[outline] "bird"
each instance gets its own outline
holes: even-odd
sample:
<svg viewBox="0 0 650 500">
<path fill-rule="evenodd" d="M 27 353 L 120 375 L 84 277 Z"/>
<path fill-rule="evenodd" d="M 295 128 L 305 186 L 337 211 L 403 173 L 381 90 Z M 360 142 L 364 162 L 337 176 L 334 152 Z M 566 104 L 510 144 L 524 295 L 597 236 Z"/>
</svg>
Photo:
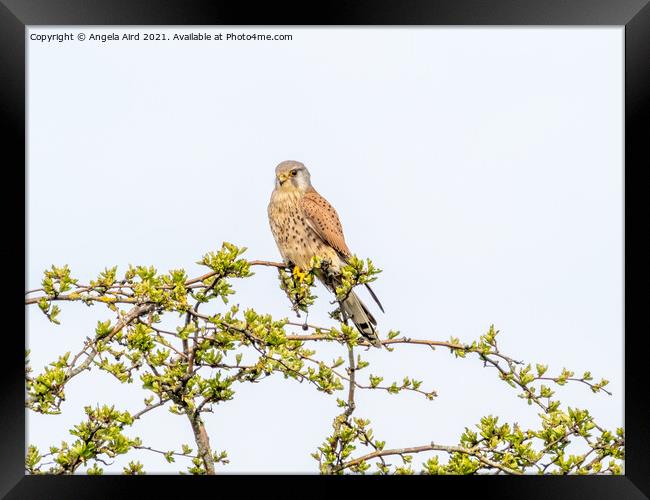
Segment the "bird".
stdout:
<svg viewBox="0 0 650 500">
<path fill-rule="evenodd" d="M 315 256 L 328 263 L 325 268 L 317 269 L 314 274 L 331 293 L 341 284 L 340 271 L 353 255 L 346 243 L 341 223 L 338 214 L 332 205 L 313 188 L 309 170 L 299 161 L 289 160 L 280 162 L 275 169 L 275 186 L 268 205 L 268 218 L 272 233 L 285 264 L 294 266 L 303 271 L 311 270 L 311 258 Z M 359 331 L 373 346 L 381 348 L 382 344 L 376 327 L 377 323 L 375 318 L 353 289 L 340 303 L 344 319 L 349 318 Z M 366 284 L 369 292 L 382 311 L 383 307 L 372 289 Z"/>
</svg>

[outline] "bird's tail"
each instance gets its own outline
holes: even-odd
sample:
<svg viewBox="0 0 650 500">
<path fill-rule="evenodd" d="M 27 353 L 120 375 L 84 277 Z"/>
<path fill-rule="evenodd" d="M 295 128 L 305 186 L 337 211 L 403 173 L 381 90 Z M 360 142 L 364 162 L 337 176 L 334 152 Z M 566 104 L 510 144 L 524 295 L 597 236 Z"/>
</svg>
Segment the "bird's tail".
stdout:
<svg viewBox="0 0 650 500">
<path fill-rule="evenodd" d="M 349 318 L 364 337 L 369 340 L 372 345 L 381 349 L 382 345 L 376 327 L 376 320 L 354 291 L 350 291 L 349 295 L 345 300 L 341 302 L 341 308 L 346 318 Z"/>
</svg>

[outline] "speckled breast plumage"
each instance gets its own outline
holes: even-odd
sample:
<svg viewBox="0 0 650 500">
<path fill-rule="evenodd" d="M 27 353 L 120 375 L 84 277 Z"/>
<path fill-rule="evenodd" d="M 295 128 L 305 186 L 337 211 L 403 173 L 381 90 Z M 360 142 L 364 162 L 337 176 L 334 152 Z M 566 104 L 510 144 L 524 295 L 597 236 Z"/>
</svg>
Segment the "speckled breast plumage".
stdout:
<svg viewBox="0 0 650 500">
<path fill-rule="evenodd" d="M 278 248 L 283 258 L 302 269 L 309 269 L 311 258 L 316 255 L 331 262 L 334 269 L 338 269 L 342 262 L 337 252 L 331 246 L 327 245 L 309 225 L 299 205 L 301 193 L 292 191 L 288 192 L 275 190 L 272 195 L 268 208 L 269 222 Z"/>
</svg>

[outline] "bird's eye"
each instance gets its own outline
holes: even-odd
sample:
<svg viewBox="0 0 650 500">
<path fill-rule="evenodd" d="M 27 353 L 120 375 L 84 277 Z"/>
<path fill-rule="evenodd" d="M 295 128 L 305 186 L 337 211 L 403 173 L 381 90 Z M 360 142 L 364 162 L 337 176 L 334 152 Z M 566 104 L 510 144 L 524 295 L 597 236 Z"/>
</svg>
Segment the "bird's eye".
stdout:
<svg viewBox="0 0 650 500">
<path fill-rule="evenodd" d="M 295 168 L 294 170 L 291 170 L 290 174 L 292 175 L 290 176 L 295 176 L 297 175 L 297 171 Z"/>
</svg>

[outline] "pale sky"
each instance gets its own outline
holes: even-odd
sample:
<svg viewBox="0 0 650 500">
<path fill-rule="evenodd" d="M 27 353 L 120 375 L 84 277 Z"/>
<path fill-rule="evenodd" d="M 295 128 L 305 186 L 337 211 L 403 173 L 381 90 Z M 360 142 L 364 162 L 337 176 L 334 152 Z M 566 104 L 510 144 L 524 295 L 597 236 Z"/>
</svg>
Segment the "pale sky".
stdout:
<svg viewBox="0 0 650 500">
<path fill-rule="evenodd" d="M 194 277 L 206 271 L 194 262 L 226 240 L 248 248 L 249 259 L 280 260 L 265 213 L 277 163 L 291 158 L 309 167 L 315 188 L 337 208 L 351 250 L 384 270 L 374 287 L 387 313 L 376 311 L 381 337 L 393 328 L 412 338 L 447 340 L 452 335 L 471 342 L 495 323 L 503 352 L 527 362 L 549 364 L 549 374 L 559 374 L 563 367 L 610 379 L 611 397 L 578 384 L 556 388 L 565 406 L 588 408 L 604 428 L 623 426 L 623 28 L 218 28 L 122 28 L 32 27 L 28 34 L 160 32 L 291 33 L 293 41 L 181 42 L 28 42 L 27 289 L 40 287 L 43 269 L 67 263 L 80 282 L 87 282 L 108 266 L 153 265 L 160 271 L 183 267 Z M 447 351 L 404 345 L 391 352 L 374 349 L 360 354 L 372 364 L 360 375 L 381 374 L 388 381 L 414 376 L 439 393 L 433 402 L 415 394 L 358 391 L 356 416 L 370 419 L 376 436 L 392 448 L 437 443 L 456 445 L 461 433 L 489 413 L 524 426 L 539 426 L 536 411 L 476 358 L 456 359 Z M 233 400 L 219 405 L 204 418 L 214 450 L 227 450 L 231 462 L 223 472 L 318 472 L 311 454 L 331 432 L 337 397 L 277 375 L 258 384 L 240 385 Z M 96 370 L 70 382 L 62 416 L 28 415 L 28 442 L 44 448 L 75 439 L 67 430 L 83 419 L 83 406 L 107 402 L 134 413 L 144 406 L 140 381 L 124 386 L 107 374 Z M 78 352 L 98 321 L 114 317 L 106 308 L 62 303 L 61 327 L 49 323 L 35 305 L 28 308 L 27 340 L 35 373 L 66 351 Z M 238 281 L 232 303 L 295 320 L 272 268 L 255 268 L 255 277 Z M 196 448 L 187 419 L 162 409 L 149 414 L 126 432 L 155 448 L 178 451 L 182 442 Z M 105 472 L 118 472 L 131 459 L 140 459 L 149 473 L 185 470 L 188 460 L 168 464 L 162 456 L 140 451 L 117 459 Z M 319 286 L 309 322 L 329 326 L 327 292 Z M 345 354 L 343 345 L 321 345 L 317 351 L 326 361 Z M 415 470 L 427 455 L 414 456 Z"/>
</svg>

